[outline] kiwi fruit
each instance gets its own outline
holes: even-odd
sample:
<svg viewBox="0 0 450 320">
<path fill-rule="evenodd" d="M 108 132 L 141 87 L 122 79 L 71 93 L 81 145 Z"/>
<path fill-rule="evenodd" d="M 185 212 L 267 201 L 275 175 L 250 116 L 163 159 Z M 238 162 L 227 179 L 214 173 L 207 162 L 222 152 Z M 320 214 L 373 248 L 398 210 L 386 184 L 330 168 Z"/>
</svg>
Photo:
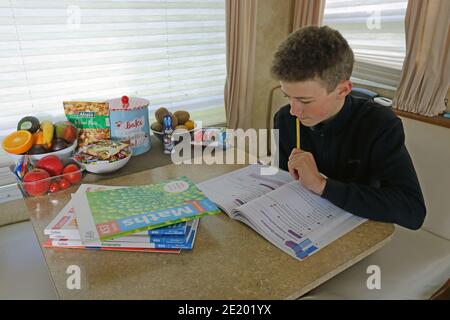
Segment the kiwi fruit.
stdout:
<svg viewBox="0 0 450 320">
<path fill-rule="evenodd" d="M 40 122 L 36 117 L 32 116 L 26 116 L 19 121 L 17 126 L 17 130 L 26 130 L 30 132 L 30 133 L 34 133 L 38 131 L 40 127 Z"/>
<path fill-rule="evenodd" d="M 189 122 L 190 116 L 189 112 L 185 111 L 177 111 L 173 114 L 177 117 L 179 125 L 180 124 L 185 124 L 188 120 Z"/>
<path fill-rule="evenodd" d="M 163 125 L 162 124 L 158 122 L 155 122 L 151 124 L 151 129 L 154 131 L 158 132 L 162 132 L 163 128 Z"/>
<path fill-rule="evenodd" d="M 184 130 L 188 131 L 188 128 L 184 125 L 179 125 L 175 127 L 175 130 Z"/>
<path fill-rule="evenodd" d="M 174 114 L 170 113 L 169 113 L 172 119 L 172 128 L 176 128 L 179 124 L 178 119 Z"/>
<path fill-rule="evenodd" d="M 166 108 L 162 107 L 155 111 L 155 117 L 158 123 L 163 124 L 163 119 L 166 114 L 170 114 L 170 113 Z"/>
</svg>

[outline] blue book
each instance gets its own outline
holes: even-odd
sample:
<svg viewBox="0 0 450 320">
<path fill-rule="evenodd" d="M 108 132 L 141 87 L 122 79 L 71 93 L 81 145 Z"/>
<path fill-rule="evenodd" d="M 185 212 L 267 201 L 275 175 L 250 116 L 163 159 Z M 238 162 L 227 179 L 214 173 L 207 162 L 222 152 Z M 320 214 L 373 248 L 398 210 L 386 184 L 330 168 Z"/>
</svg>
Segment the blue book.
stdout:
<svg viewBox="0 0 450 320">
<path fill-rule="evenodd" d="M 186 234 L 187 230 L 187 224 L 186 222 L 183 222 L 179 223 L 160 228 L 149 230 L 147 232 L 148 235 L 180 235 L 184 236 Z"/>
<path fill-rule="evenodd" d="M 188 240 L 194 223 L 198 219 L 184 222 L 185 225 L 186 233 L 181 235 L 177 234 L 162 234 L 146 236 L 132 237 L 123 237 L 112 240 L 113 241 L 136 242 L 144 242 L 164 244 L 185 244 Z"/>
<path fill-rule="evenodd" d="M 180 226 L 182 227 L 177 230 L 185 229 L 187 233 L 181 234 L 165 234 L 151 235 L 145 234 L 136 236 L 136 235 L 127 236 L 105 241 L 105 242 L 110 243 L 115 243 L 119 242 L 128 243 L 142 243 L 157 244 L 155 243 L 162 244 L 185 244 L 191 233 L 194 222 L 198 220 L 197 218 L 196 220 L 192 220 L 185 222 L 183 222 L 184 226 Z"/>
<path fill-rule="evenodd" d="M 167 243 L 169 242 L 154 243 L 154 248 L 161 249 L 192 249 L 193 247 L 196 235 L 197 227 L 198 227 L 199 219 L 197 219 L 192 221 L 192 226 L 188 225 L 187 230 L 188 228 L 188 232 L 186 237 L 183 242 L 179 243 Z"/>
</svg>

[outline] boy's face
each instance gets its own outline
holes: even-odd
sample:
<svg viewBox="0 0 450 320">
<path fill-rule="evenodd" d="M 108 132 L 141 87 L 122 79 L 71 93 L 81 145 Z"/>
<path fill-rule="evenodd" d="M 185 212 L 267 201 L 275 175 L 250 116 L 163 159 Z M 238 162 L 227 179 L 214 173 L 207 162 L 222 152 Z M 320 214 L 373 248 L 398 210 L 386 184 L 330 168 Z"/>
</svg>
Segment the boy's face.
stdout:
<svg viewBox="0 0 450 320">
<path fill-rule="evenodd" d="M 348 80 L 341 82 L 332 92 L 328 93 L 326 89 L 320 81 L 316 80 L 306 80 L 308 81 L 294 82 L 287 82 L 281 81 L 281 89 L 285 95 L 289 100 L 291 107 L 290 111 L 291 115 L 296 116 L 304 126 L 311 127 L 332 117 L 338 113 L 342 107 L 345 101 L 345 96 L 351 92 L 352 86 L 351 82 Z"/>
</svg>

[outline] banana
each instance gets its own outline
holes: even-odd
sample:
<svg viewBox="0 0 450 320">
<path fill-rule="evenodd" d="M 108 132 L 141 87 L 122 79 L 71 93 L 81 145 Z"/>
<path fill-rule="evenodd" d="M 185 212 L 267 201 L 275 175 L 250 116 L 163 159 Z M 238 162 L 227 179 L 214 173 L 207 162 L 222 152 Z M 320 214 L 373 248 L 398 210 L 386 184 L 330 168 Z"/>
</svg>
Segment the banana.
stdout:
<svg viewBox="0 0 450 320">
<path fill-rule="evenodd" d="M 51 121 L 47 120 L 45 120 L 41 122 L 40 127 L 43 133 L 43 135 L 44 145 L 51 146 L 53 138 L 54 131 L 54 127 Z"/>
</svg>

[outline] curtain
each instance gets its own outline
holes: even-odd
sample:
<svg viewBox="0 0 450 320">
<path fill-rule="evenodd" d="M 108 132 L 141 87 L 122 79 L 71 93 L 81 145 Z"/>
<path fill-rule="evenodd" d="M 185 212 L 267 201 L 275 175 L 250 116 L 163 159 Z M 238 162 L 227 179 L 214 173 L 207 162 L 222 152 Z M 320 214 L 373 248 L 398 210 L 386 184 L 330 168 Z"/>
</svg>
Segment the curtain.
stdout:
<svg viewBox="0 0 450 320">
<path fill-rule="evenodd" d="M 256 39 L 256 28 L 257 0 L 226 0 L 226 80 L 224 92 L 227 127 L 231 129 L 241 128 L 248 129 L 251 124 L 251 109 L 253 97 L 254 68 Z"/>
<path fill-rule="evenodd" d="M 447 110 L 444 102 L 450 83 L 450 76 L 449 72 L 450 66 L 449 36 L 450 22 L 449 18 L 450 6 L 450 0 L 409 0 L 407 9 L 405 22 L 406 44 L 406 54 L 400 84 L 395 94 L 393 101 L 394 108 L 427 116 L 435 116 Z"/>
<path fill-rule="evenodd" d="M 325 0 L 295 0 L 294 8 L 293 31 L 295 31 L 300 28 L 311 25 L 318 26 L 322 25 L 323 18 L 325 5 Z"/>
</svg>

